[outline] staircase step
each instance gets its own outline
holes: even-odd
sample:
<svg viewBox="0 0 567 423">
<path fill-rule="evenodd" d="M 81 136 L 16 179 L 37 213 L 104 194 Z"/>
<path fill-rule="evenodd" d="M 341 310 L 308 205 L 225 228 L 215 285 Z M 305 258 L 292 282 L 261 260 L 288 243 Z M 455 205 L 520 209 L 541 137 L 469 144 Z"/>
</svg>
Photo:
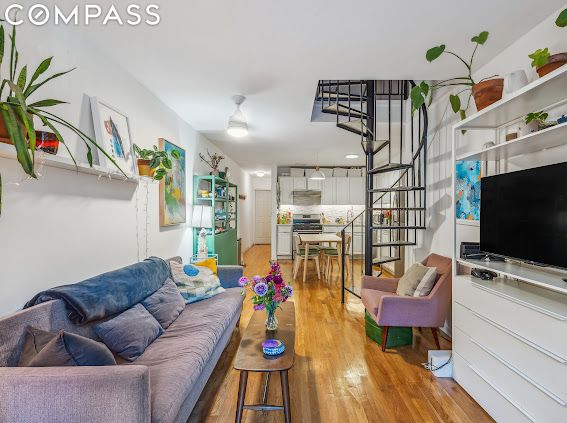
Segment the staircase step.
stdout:
<svg viewBox="0 0 567 423">
<path fill-rule="evenodd" d="M 395 171 L 404 170 L 412 168 L 412 166 L 413 165 L 409 164 L 389 163 L 389 164 L 372 169 L 367 173 L 372 174 L 376 174 Z"/>
<path fill-rule="evenodd" d="M 386 242 L 373 244 L 373 247 L 387 247 L 406 246 L 412 246 L 417 245 L 416 242 L 410 241 L 390 241 Z"/>
<path fill-rule="evenodd" d="M 403 211 L 425 211 L 425 207 L 372 207 L 371 210 L 382 211 L 398 211 L 396 210 Z"/>
<path fill-rule="evenodd" d="M 424 230 L 427 228 L 424 226 L 409 226 L 395 225 L 397 226 L 391 225 L 377 225 L 375 226 L 371 226 L 372 231 L 373 230 L 388 230 L 409 229 L 415 229 Z"/>
<path fill-rule="evenodd" d="M 414 186 L 401 186 L 401 187 L 379 188 L 369 190 L 367 191 L 376 193 L 385 192 L 394 192 L 413 191 L 422 191 L 426 189 L 424 187 Z"/>
<path fill-rule="evenodd" d="M 373 265 L 379 265 L 396 261 L 400 260 L 400 257 L 389 257 L 383 256 L 385 257 L 381 257 L 373 259 L 372 262 Z"/>
<path fill-rule="evenodd" d="M 359 135 L 368 136 L 369 131 L 365 123 L 360 119 L 353 120 L 346 122 L 339 122 L 337 125 L 338 127 L 354 133 Z"/>
<path fill-rule="evenodd" d="M 330 105 L 323 108 L 322 111 L 324 113 L 333 114 L 337 114 L 343 116 L 350 116 L 356 118 L 365 117 L 366 119 L 367 115 L 359 110 L 337 103 L 335 103 Z M 349 113 L 350 110 L 350 115 Z"/>
</svg>

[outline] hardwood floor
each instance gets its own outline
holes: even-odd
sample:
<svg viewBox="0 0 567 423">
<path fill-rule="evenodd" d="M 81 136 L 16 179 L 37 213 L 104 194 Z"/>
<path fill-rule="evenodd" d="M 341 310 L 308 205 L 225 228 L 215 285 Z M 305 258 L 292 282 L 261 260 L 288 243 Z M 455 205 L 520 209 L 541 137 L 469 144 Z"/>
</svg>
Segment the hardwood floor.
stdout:
<svg viewBox="0 0 567 423">
<path fill-rule="evenodd" d="M 337 271 L 331 281 L 317 280 L 314 265 L 310 263 L 307 280 L 304 284 L 299 277 L 293 282 L 297 321 L 296 361 L 289 374 L 291 397 L 292 421 L 299 423 L 366 422 L 486 422 L 493 421 L 460 386 L 450 379 L 437 379 L 419 364 L 427 360 L 427 349 L 435 349 L 430 330 L 415 331 L 413 345 L 380 352 L 380 346 L 366 338 L 364 328 L 364 307 L 356 297 L 348 295 L 343 306 L 340 301 L 341 295 Z M 231 367 L 240 339 L 240 333 L 237 329 L 204 390 L 188 422 L 233 422 L 235 417 L 239 378 L 239 373 Z M 255 246 L 247 252 L 245 274 L 250 277 L 256 274 L 264 275 L 268 269 L 270 246 Z M 263 378 L 262 374 L 249 374 L 246 403 L 260 403 Z M 283 413 L 245 411 L 242 422 L 284 422 Z M 281 404 L 282 400 L 279 380 L 274 376 L 269 391 L 269 402 Z M 244 330 L 253 312 L 250 302 L 246 299 L 239 329 Z M 292 266 L 290 261 L 280 262 L 286 281 L 291 281 Z M 441 348 L 450 348 L 450 341 L 441 338 Z"/>
</svg>

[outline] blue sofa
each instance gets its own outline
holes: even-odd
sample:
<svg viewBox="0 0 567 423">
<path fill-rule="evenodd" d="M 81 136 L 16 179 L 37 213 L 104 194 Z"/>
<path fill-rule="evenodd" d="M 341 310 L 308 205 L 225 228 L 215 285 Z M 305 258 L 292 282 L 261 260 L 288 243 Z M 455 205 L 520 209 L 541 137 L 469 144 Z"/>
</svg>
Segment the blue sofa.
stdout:
<svg viewBox="0 0 567 423">
<path fill-rule="evenodd" d="M 225 292 L 208 299 L 189 305 L 158 339 L 149 345 L 141 356 L 132 363 L 101 367 L 16 367 L 23 346 L 26 327 L 31 326 L 51 331 L 64 330 L 99 340 L 94 331 L 95 322 L 77 326 L 69 318 L 69 313 L 62 300 L 55 300 L 36 305 L 0 319 L 0 422 L 19 423 L 45 421 L 66 423 L 77 422 L 157 422 L 161 423 L 186 422 L 213 370 L 239 321 L 243 300 L 237 283 L 243 272 L 241 266 L 219 266 L 218 274 Z M 180 262 L 180 257 L 169 259 Z"/>
</svg>

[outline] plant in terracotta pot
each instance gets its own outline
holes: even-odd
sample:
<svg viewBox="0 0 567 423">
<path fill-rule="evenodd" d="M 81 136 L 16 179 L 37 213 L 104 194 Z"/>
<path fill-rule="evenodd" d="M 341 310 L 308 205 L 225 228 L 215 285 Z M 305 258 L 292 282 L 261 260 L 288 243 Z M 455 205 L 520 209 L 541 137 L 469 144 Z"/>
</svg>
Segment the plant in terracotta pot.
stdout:
<svg viewBox="0 0 567 423">
<path fill-rule="evenodd" d="M 567 64 L 567 52 L 565 52 L 554 54 L 550 54 L 548 47 L 542 49 L 538 49 L 528 56 L 532 61 L 531 65 L 535 68 L 539 76 L 542 77 L 564 65 Z M 555 23 L 558 27 L 563 28 L 567 26 L 567 9 L 564 9 L 558 16 Z"/>
<path fill-rule="evenodd" d="M 134 149 L 137 159 L 137 163 L 140 176 L 152 177 L 155 180 L 161 180 L 172 168 L 172 159 L 180 159 L 180 151 L 174 150 L 170 153 L 158 150 L 158 148 L 154 145 L 152 149 L 143 149 L 134 143 Z"/>
<path fill-rule="evenodd" d="M 438 89 L 446 87 L 463 87 L 460 91 L 450 95 L 449 99 L 452 110 L 460 115 L 461 119 L 466 118 L 466 111 L 470 103 L 471 98 L 474 98 L 478 111 L 501 99 L 503 90 L 504 82 L 503 78 L 495 78 L 495 76 L 483 79 L 477 82 L 472 78 L 474 58 L 478 47 L 485 44 L 489 35 L 488 31 L 484 31 L 471 38 L 471 42 L 475 45 L 470 57 L 467 61 L 461 56 L 454 52 L 447 50 L 444 44 L 429 49 L 426 53 L 426 58 L 430 63 L 439 58 L 444 54 L 453 56 L 461 62 L 465 67 L 466 72 L 463 76 L 452 78 L 434 83 L 430 85 L 424 81 L 412 88 L 410 95 L 412 102 L 412 110 L 416 111 L 429 99 L 429 103 L 432 101 L 433 95 Z M 463 94 L 465 97 L 465 101 L 460 100 Z"/>
<path fill-rule="evenodd" d="M 557 124 L 556 122 L 548 122 L 547 120 L 549 116 L 547 112 L 540 111 L 538 112 L 532 112 L 528 113 L 524 119 L 525 122 L 528 127 L 535 126 L 534 130 L 541 130 L 553 126 Z"/>
<path fill-rule="evenodd" d="M 52 63 L 52 57 L 43 60 L 32 73 L 28 71 L 28 66 L 19 64 L 19 53 L 16 46 L 16 27 L 12 26 L 10 37 L 10 46 L 5 55 L 5 32 L 4 27 L 0 22 L 0 66 L 6 54 L 9 59 L 7 73 L 2 79 L 0 85 L 0 140 L 14 146 L 17 159 L 24 172 L 31 178 L 37 179 L 35 168 L 35 153 L 39 143 L 35 131 L 36 123 L 40 122 L 52 132 L 60 143 L 66 148 L 70 157 L 77 166 L 76 160 L 59 131 L 58 127 L 65 127 L 80 138 L 87 147 L 87 161 L 92 168 L 93 163 L 92 148 L 98 149 L 104 155 L 126 176 L 126 175 L 110 155 L 90 137 L 82 131 L 61 117 L 47 110 L 51 107 L 67 103 L 56 99 L 37 99 L 37 91 L 51 81 L 65 75 L 74 69 L 45 76 Z M 2 207 L 2 182 L 0 174 L 0 214 Z"/>
</svg>

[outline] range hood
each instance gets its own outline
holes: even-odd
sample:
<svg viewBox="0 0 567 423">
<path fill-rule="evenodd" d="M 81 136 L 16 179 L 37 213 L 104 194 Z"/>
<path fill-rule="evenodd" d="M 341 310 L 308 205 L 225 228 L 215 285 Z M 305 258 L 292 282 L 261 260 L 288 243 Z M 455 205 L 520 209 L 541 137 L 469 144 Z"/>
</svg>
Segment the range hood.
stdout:
<svg viewBox="0 0 567 423">
<path fill-rule="evenodd" d="M 321 205 L 321 190 L 295 190 L 292 192 L 293 198 L 293 204 L 303 206 L 312 206 Z"/>
</svg>

